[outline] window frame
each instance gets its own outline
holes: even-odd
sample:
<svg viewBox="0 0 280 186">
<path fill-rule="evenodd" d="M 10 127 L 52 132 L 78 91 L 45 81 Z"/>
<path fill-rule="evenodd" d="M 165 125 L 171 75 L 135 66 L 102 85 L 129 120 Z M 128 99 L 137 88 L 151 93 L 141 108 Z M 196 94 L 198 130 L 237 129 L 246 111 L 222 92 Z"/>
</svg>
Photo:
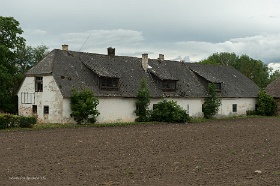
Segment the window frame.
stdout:
<svg viewBox="0 0 280 186">
<path fill-rule="evenodd" d="M 43 92 L 43 77 L 41 76 L 36 76 L 35 79 L 35 92 Z"/>
<path fill-rule="evenodd" d="M 162 91 L 167 92 L 172 92 L 176 91 L 177 81 L 175 80 L 162 80 L 161 83 L 161 87 Z"/>
<path fill-rule="evenodd" d="M 237 104 L 232 104 L 232 112 L 235 113 L 237 112 Z"/>
<path fill-rule="evenodd" d="M 37 114 L 38 113 L 38 109 L 37 105 L 32 105 L 32 112 L 33 114 Z"/>
<path fill-rule="evenodd" d="M 101 77 L 100 80 L 100 89 L 105 90 L 118 90 L 119 88 L 119 78 L 115 78 Z"/>
<path fill-rule="evenodd" d="M 215 87 L 215 91 L 220 92 L 222 89 L 222 83 L 213 83 Z"/>
<path fill-rule="evenodd" d="M 45 115 L 49 114 L 49 106 L 48 105 L 44 105 L 43 110 L 43 114 Z"/>
</svg>

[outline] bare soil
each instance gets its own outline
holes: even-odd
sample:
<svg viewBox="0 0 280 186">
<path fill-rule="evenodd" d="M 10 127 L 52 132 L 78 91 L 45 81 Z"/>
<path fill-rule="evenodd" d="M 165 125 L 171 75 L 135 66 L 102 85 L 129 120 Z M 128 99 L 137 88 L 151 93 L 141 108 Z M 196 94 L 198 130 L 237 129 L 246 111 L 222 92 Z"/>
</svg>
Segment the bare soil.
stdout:
<svg viewBox="0 0 280 186">
<path fill-rule="evenodd" d="M 34 130 L 0 131 L 0 185 L 247 185 L 280 185 L 280 116 L 272 118 L 252 118 L 224 120 L 214 120 L 209 122 L 189 124 L 170 124 L 136 125 L 121 127 L 104 127 L 100 128 L 92 127 Z"/>
</svg>

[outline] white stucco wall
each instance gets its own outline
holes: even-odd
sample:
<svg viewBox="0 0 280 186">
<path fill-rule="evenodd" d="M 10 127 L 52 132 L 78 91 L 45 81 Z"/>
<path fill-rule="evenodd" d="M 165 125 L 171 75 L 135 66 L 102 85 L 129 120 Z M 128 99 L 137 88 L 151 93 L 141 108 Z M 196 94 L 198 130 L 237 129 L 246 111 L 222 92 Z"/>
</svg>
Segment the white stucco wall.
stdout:
<svg viewBox="0 0 280 186">
<path fill-rule="evenodd" d="M 134 112 L 135 108 L 135 99 L 133 98 L 118 98 L 120 97 L 113 98 L 99 97 L 99 104 L 97 107 L 98 111 L 99 109 L 100 114 L 97 118 L 97 122 L 100 123 L 104 123 L 110 122 L 108 123 L 115 122 L 132 122 L 135 120 L 136 116 Z"/>
<path fill-rule="evenodd" d="M 29 116 L 33 115 L 32 110 L 32 105 L 37 105 L 37 116 L 39 122 L 48 123 L 73 123 L 74 121 L 71 115 L 70 102 L 70 98 L 63 98 L 59 89 L 53 77 L 51 76 L 43 76 L 43 92 L 35 92 L 35 77 L 26 77 L 18 93 L 19 109 L 19 115 Z M 107 97 L 98 97 L 99 101 L 97 108 L 101 114 L 97 118 L 97 123 L 126 122 L 133 122 L 137 116 L 134 114 L 136 98 Z M 222 98 L 221 101 L 222 104 L 216 117 L 221 117 L 239 115 L 245 115 L 247 110 L 254 110 L 257 102 L 257 98 Z M 203 117 L 202 106 L 204 99 L 202 98 L 165 98 L 168 100 L 174 100 L 184 109 L 188 112 L 191 117 Z M 149 109 L 153 109 L 153 104 L 156 104 L 163 99 L 157 98 L 159 99 L 151 99 Z M 44 114 L 43 111 L 44 106 L 49 106 L 49 114 Z M 232 105 L 237 103 L 237 112 L 232 112 Z M 28 101 L 24 103 L 22 94 L 25 93 L 25 97 Z"/>
<path fill-rule="evenodd" d="M 33 77 L 26 77 L 18 93 L 19 113 L 19 115 L 29 116 L 33 115 L 32 110 L 32 105 L 37 105 L 37 117 L 39 122 L 48 123 L 60 123 L 62 118 L 63 107 L 62 96 L 58 87 L 53 77 L 51 76 L 43 76 L 43 92 L 35 92 L 35 78 Z M 22 94 L 26 93 L 30 94 L 28 95 L 33 95 L 34 99 L 29 102 L 28 103 L 24 102 Z M 44 114 L 43 111 L 44 106 L 49 106 L 49 114 Z"/>
<path fill-rule="evenodd" d="M 222 103 L 216 116 L 219 117 L 237 116 L 240 115 L 246 115 L 246 111 L 249 110 L 255 110 L 255 106 L 257 103 L 257 98 L 223 98 L 221 99 L 221 103 Z M 237 112 L 233 112 L 233 104 L 237 104 Z"/>
<path fill-rule="evenodd" d="M 135 121 L 136 116 L 134 112 L 136 99 L 134 98 L 109 97 L 98 97 L 99 101 L 97 108 L 100 114 L 97 118 L 97 123 L 102 123 L 123 122 L 131 122 Z M 203 117 L 202 108 L 202 103 L 203 99 L 193 99 L 177 98 L 172 100 L 176 101 L 184 109 L 188 111 L 190 116 L 195 117 Z M 69 122 L 73 122 L 73 118 L 70 117 L 71 112 L 70 105 L 70 99 L 63 99 L 63 118 L 64 116 L 63 122 L 65 123 Z M 163 99 L 152 99 L 149 106 L 149 110 L 153 108 L 153 104 L 156 104 Z M 171 100 L 169 97 L 167 100 Z"/>
<path fill-rule="evenodd" d="M 114 97 L 116 98 L 108 97 L 98 97 L 99 101 L 97 108 L 101 114 L 97 118 L 97 123 L 127 122 L 132 122 L 135 120 L 136 116 L 134 112 L 136 99 L 134 98 L 126 98 Z M 252 98 L 222 98 L 221 101 L 222 105 L 220 106 L 219 111 L 216 117 L 222 117 L 238 115 L 245 115 L 247 110 L 254 110 L 258 99 Z M 175 98 L 173 99 L 169 98 L 165 98 L 168 100 L 173 100 L 177 102 L 180 106 L 188 112 L 191 117 L 203 117 L 202 109 L 202 105 L 204 101 L 204 98 Z M 69 123 L 74 122 L 73 118 L 71 118 L 70 99 L 63 99 L 63 118 L 64 116 L 63 123 Z M 149 109 L 152 110 L 153 104 L 157 104 L 159 102 L 164 99 L 157 98 L 159 99 L 151 99 Z M 237 104 L 237 112 L 233 113 L 232 110 L 232 104 Z"/>
</svg>

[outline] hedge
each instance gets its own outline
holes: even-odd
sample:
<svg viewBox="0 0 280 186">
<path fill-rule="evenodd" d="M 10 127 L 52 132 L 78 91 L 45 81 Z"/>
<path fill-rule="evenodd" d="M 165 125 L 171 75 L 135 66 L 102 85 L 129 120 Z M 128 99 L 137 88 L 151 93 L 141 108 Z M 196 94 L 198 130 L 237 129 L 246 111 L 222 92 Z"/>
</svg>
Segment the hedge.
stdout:
<svg viewBox="0 0 280 186">
<path fill-rule="evenodd" d="M 34 116 L 28 117 L 21 116 L 15 115 L 5 114 L 1 114 L 0 117 L 0 129 L 14 128 L 18 127 L 23 128 L 32 128 L 34 124 L 38 123 L 37 122 L 37 120 Z"/>
</svg>

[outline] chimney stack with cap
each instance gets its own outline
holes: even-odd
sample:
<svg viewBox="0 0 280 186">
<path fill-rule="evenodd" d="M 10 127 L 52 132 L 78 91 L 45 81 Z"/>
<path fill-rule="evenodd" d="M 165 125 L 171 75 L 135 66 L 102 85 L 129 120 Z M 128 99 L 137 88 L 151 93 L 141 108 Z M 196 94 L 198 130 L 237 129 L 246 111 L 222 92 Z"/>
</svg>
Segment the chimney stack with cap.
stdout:
<svg viewBox="0 0 280 186">
<path fill-rule="evenodd" d="M 62 46 L 62 50 L 67 51 L 68 51 L 68 45 L 67 44 L 63 44 Z"/>
<path fill-rule="evenodd" d="M 107 47 L 108 55 L 108 56 L 113 57 L 115 57 L 115 48 L 109 47 L 108 49 Z"/>
<path fill-rule="evenodd" d="M 142 54 L 142 66 L 145 72 L 147 71 L 148 67 L 148 54 L 146 53 L 144 54 Z"/>
</svg>

